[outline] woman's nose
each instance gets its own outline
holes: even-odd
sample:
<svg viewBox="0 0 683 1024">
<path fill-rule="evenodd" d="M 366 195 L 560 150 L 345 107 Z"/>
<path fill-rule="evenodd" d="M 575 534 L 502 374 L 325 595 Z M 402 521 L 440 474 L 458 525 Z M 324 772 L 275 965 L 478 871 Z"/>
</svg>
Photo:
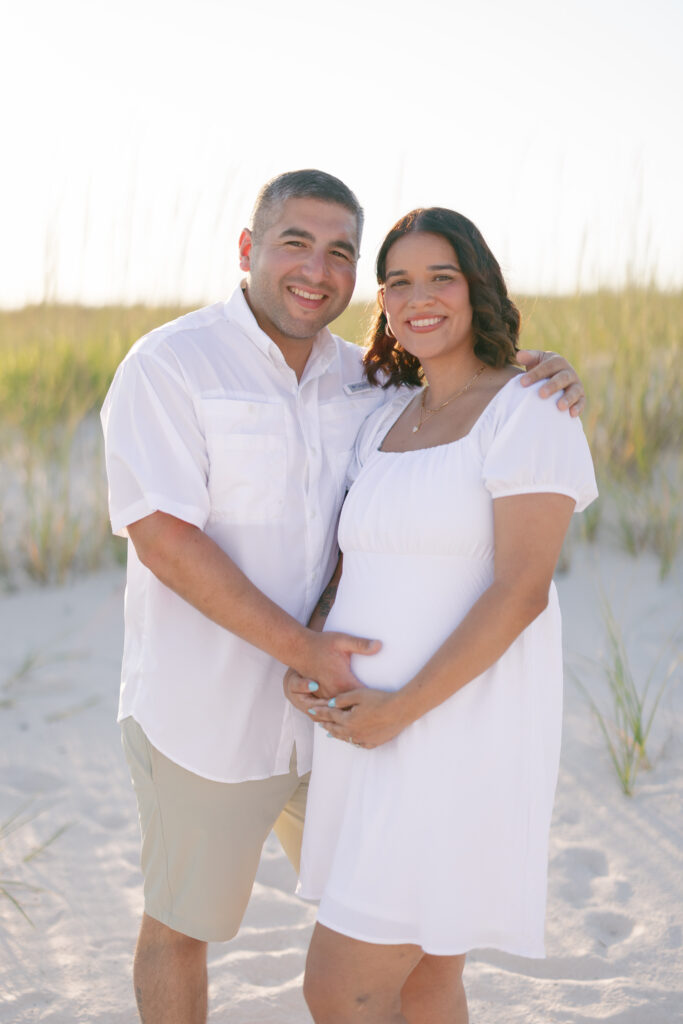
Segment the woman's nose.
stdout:
<svg viewBox="0 0 683 1024">
<path fill-rule="evenodd" d="M 410 297 L 411 304 L 423 304 L 432 300 L 433 298 L 432 292 L 428 284 L 419 282 L 415 282 L 412 287 Z"/>
</svg>

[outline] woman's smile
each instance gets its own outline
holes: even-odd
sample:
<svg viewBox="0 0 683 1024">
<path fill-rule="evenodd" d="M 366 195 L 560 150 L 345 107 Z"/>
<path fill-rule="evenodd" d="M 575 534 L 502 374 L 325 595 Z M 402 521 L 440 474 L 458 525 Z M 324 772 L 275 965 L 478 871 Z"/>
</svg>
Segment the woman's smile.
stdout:
<svg viewBox="0 0 683 1024">
<path fill-rule="evenodd" d="M 434 316 L 434 317 L 410 319 L 407 322 L 411 329 L 416 331 L 423 332 L 430 331 L 441 325 L 446 318 L 443 316 Z"/>
</svg>

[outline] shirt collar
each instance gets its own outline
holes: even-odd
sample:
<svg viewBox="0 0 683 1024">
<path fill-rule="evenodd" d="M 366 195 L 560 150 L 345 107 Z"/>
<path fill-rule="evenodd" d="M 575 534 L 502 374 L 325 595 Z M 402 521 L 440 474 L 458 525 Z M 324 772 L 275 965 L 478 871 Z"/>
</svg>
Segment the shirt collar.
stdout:
<svg viewBox="0 0 683 1024">
<path fill-rule="evenodd" d="M 225 303 L 226 318 L 240 328 L 253 344 L 278 366 L 287 366 L 281 351 L 272 339 L 259 326 L 246 300 L 242 284 L 235 289 L 232 295 Z M 304 372 L 305 377 L 323 375 L 335 358 L 337 353 L 335 342 L 329 329 L 325 326 L 315 341 Z"/>
</svg>

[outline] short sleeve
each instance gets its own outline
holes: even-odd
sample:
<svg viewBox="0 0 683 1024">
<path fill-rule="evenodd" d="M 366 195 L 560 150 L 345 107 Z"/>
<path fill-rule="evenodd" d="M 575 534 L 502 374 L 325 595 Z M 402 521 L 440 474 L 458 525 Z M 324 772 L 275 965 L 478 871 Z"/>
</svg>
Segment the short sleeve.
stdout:
<svg viewBox="0 0 683 1024">
<path fill-rule="evenodd" d="M 541 399 L 537 393 L 542 384 L 524 390 L 519 384 L 510 386 L 511 399 L 495 429 L 483 462 L 483 477 L 485 486 L 493 498 L 528 493 L 561 493 L 572 497 L 576 501 L 575 512 L 584 510 L 598 495 L 591 455 L 580 420 L 558 409 L 554 399 Z"/>
<path fill-rule="evenodd" d="M 126 526 L 156 511 L 162 511 L 202 528 L 209 518 L 210 504 L 207 486 L 208 460 L 205 441 L 192 398 L 180 373 L 153 353 L 136 352 L 128 356 L 118 369 L 105 401 L 101 414 L 105 443 L 105 454 L 109 487 L 109 509 L 113 533 L 127 536 Z"/>
</svg>

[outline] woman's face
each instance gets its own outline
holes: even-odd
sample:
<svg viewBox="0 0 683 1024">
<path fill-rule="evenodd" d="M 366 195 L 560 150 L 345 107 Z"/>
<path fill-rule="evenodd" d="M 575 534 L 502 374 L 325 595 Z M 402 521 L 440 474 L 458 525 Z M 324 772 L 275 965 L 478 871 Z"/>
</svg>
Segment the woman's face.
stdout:
<svg viewBox="0 0 683 1024">
<path fill-rule="evenodd" d="M 425 232 L 413 232 L 398 240 L 389 250 L 386 261 L 386 281 L 379 294 L 391 331 L 403 348 L 424 362 L 424 360 L 472 348 L 472 309 L 470 304 L 468 284 L 461 270 L 454 250 L 448 241 L 440 236 Z"/>
</svg>

